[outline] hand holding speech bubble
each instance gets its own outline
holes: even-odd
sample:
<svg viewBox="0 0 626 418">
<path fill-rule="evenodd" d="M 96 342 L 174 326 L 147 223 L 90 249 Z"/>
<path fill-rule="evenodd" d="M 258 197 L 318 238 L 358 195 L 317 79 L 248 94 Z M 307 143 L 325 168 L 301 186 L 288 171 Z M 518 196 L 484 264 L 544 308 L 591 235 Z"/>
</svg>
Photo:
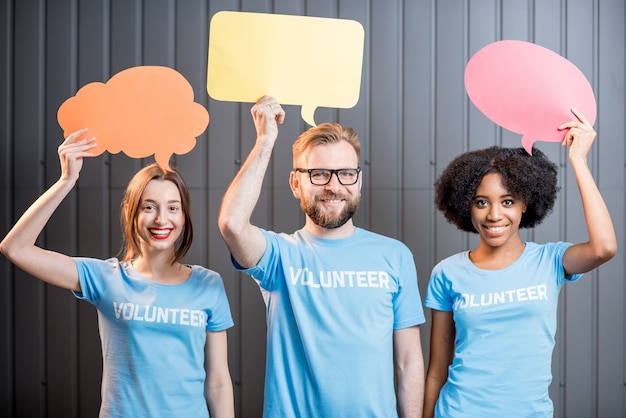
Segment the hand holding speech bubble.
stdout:
<svg viewBox="0 0 626 418">
<path fill-rule="evenodd" d="M 122 151 L 131 158 L 142 158 L 154 154 L 156 162 L 165 169 L 169 169 L 169 159 L 172 154 L 183 154 L 189 152 L 196 145 L 196 137 L 203 133 L 208 125 L 209 115 L 203 105 L 194 102 L 193 88 L 182 75 L 171 68 L 159 66 L 140 66 L 123 70 L 112 77 L 106 84 L 97 82 L 87 84 L 78 91 L 76 95 L 66 100 L 60 107 L 57 114 L 58 121 L 66 137 L 71 133 L 85 127 L 89 129 L 86 135 L 96 136 L 98 146 L 89 151 L 96 157 L 106 151 L 116 154 Z"/>
<path fill-rule="evenodd" d="M 524 148 L 530 154 L 535 141 L 562 142 L 568 130 L 559 131 L 558 127 L 566 121 L 577 120 L 571 111 L 572 107 L 581 112 L 592 125 L 596 120 L 596 100 L 590 84 L 582 72 L 572 63 L 558 54 L 548 49 L 529 42 L 510 40 L 504 40 L 489 44 L 478 51 L 468 62 L 465 72 L 465 84 L 468 95 L 473 103 L 490 119 L 497 124 L 509 130 L 523 135 L 521 141 Z"/>
<path fill-rule="evenodd" d="M 207 81 L 207 93 L 216 100 L 255 103 L 261 96 L 270 95 L 285 105 L 302 105 L 301 116 L 309 124 L 315 127 L 314 112 L 316 107 L 351 108 L 358 102 L 363 58 L 364 32 L 361 24 L 352 20 L 271 14 L 221 11 L 215 14 L 210 24 Z"/>
</svg>

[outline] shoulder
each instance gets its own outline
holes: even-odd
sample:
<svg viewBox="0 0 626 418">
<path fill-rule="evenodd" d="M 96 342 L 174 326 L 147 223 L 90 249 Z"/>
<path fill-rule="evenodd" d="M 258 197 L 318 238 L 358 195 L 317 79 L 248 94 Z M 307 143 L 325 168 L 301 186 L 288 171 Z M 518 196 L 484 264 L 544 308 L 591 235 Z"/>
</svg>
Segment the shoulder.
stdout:
<svg viewBox="0 0 626 418">
<path fill-rule="evenodd" d="M 217 272 L 203 266 L 197 265 L 188 265 L 192 268 L 191 276 L 194 280 L 209 284 L 216 282 L 222 282 L 221 275 Z"/>
<path fill-rule="evenodd" d="M 530 254 L 540 254 L 544 256 L 561 257 L 568 248 L 574 244 L 567 242 L 558 241 L 558 242 L 539 243 L 531 242 L 526 242 L 526 252 Z"/>
<path fill-rule="evenodd" d="M 469 251 L 462 251 L 451 255 L 441 260 L 435 265 L 434 269 L 442 270 L 443 269 L 457 266 L 464 263 L 469 260 Z"/>
<path fill-rule="evenodd" d="M 476 268 L 469 259 L 469 251 L 462 251 L 449 256 L 439 261 L 432 269 L 430 280 L 431 282 L 435 281 L 446 280 L 451 277 L 454 277 L 460 275 L 473 274 Z"/>
<path fill-rule="evenodd" d="M 120 262 L 117 258 L 101 259 L 92 258 L 84 257 L 74 257 L 73 259 L 76 265 L 79 270 L 96 271 L 103 273 L 103 272 L 107 271 L 111 272 L 118 271 L 128 262 Z"/>
<path fill-rule="evenodd" d="M 398 239 L 384 235 L 368 230 L 357 228 L 355 232 L 355 237 L 358 242 L 369 243 L 369 244 L 381 246 L 381 248 L 389 248 L 395 251 L 410 251 L 407 245 L 403 242 Z"/>
<path fill-rule="evenodd" d="M 304 230 L 298 230 L 291 234 L 282 232 L 271 231 L 259 228 L 265 237 L 267 243 L 272 244 L 296 244 L 304 240 L 301 233 Z"/>
</svg>

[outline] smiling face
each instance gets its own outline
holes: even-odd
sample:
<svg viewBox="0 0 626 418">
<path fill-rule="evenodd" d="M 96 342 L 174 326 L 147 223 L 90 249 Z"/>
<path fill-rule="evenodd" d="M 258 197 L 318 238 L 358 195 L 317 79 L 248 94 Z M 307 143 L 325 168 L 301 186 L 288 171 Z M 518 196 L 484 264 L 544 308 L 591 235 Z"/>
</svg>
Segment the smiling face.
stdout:
<svg viewBox="0 0 626 418">
<path fill-rule="evenodd" d="M 182 205 L 180 193 L 177 187 L 173 182 L 165 180 L 150 180 L 146 186 L 141 196 L 136 221 L 136 226 L 142 255 L 155 251 L 162 251 L 174 253 L 176 242 L 181 235 L 185 224 L 185 217 Z"/>
<path fill-rule="evenodd" d="M 300 200 L 300 205 L 307 218 L 307 229 L 318 235 L 325 235 L 329 230 L 352 232 L 352 218 L 360 203 L 361 175 L 355 185 L 342 185 L 335 174 L 331 175 L 329 183 L 325 185 L 311 185 L 308 172 L 291 172 L 290 183 L 294 196 Z M 345 140 L 333 143 L 316 145 L 312 147 L 296 162 L 298 167 L 306 169 L 317 168 L 331 169 L 358 168 L 358 157 L 353 147 Z"/>
<path fill-rule="evenodd" d="M 497 173 L 488 173 L 483 178 L 477 189 L 470 208 L 472 224 L 480 236 L 481 244 L 493 248 L 497 247 L 502 249 L 515 246 L 523 245 L 519 232 L 519 227 L 522 216 L 526 209 L 526 204 L 512 196 L 508 190 L 502 184 L 501 175 Z"/>
</svg>

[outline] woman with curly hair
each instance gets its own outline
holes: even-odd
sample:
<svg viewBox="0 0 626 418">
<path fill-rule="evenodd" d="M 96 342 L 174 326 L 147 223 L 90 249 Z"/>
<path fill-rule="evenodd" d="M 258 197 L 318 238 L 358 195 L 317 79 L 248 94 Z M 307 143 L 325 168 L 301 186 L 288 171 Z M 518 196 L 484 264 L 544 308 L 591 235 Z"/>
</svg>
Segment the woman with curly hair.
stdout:
<svg viewBox="0 0 626 418">
<path fill-rule="evenodd" d="M 613 257 L 617 248 L 615 233 L 609 212 L 587 165 L 587 155 L 597 134 L 582 114 L 572 109 L 577 119 L 563 124 L 558 129 L 567 131 L 562 144 L 569 147 L 569 159 L 576 177 L 582 201 L 589 241 L 580 243 L 553 242 L 544 244 L 523 241 L 519 229 L 539 225 L 554 207 L 557 190 L 557 167 L 535 148 L 530 156 L 525 150 L 493 147 L 460 155 L 449 164 L 435 184 L 435 203 L 449 221 L 461 230 L 478 234 L 481 240 L 477 248 L 456 254 L 443 260 L 433 268 L 424 304 L 432 310 L 430 358 L 426 379 L 424 417 L 551 417 L 554 409 L 548 393 L 551 377 L 551 357 L 555 342 L 558 295 L 563 284 L 578 280 L 582 274 L 599 266 Z"/>
</svg>

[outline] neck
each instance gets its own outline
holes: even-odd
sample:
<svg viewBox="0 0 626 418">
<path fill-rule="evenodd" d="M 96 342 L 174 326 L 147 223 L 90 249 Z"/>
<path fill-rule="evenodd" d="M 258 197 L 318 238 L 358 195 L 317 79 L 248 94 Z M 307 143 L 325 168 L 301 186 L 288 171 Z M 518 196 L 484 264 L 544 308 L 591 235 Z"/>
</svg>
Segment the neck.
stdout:
<svg viewBox="0 0 626 418">
<path fill-rule="evenodd" d="M 515 262 L 520 257 L 524 250 L 526 245 L 519 236 L 515 241 L 510 242 L 506 245 L 494 247 L 486 244 L 482 241 L 477 249 L 470 252 L 470 259 L 479 268 L 490 270 L 495 270 L 504 268 Z"/>
<path fill-rule="evenodd" d="M 142 276 L 155 282 L 176 284 L 185 281 L 188 276 L 185 272 L 187 268 L 180 263 L 179 262 L 171 263 L 171 257 L 161 253 L 159 256 L 145 256 L 139 257 L 133 260 L 132 263 L 133 268 Z"/>
<path fill-rule="evenodd" d="M 331 229 L 318 226 L 308 217 L 307 218 L 305 228 L 308 232 L 317 237 L 327 239 L 341 239 L 346 238 L 352 235 L 356 229 L 353 223 L 352 219 L 348 220 L 345 224 L 340 227 Z"/>
</svg>

